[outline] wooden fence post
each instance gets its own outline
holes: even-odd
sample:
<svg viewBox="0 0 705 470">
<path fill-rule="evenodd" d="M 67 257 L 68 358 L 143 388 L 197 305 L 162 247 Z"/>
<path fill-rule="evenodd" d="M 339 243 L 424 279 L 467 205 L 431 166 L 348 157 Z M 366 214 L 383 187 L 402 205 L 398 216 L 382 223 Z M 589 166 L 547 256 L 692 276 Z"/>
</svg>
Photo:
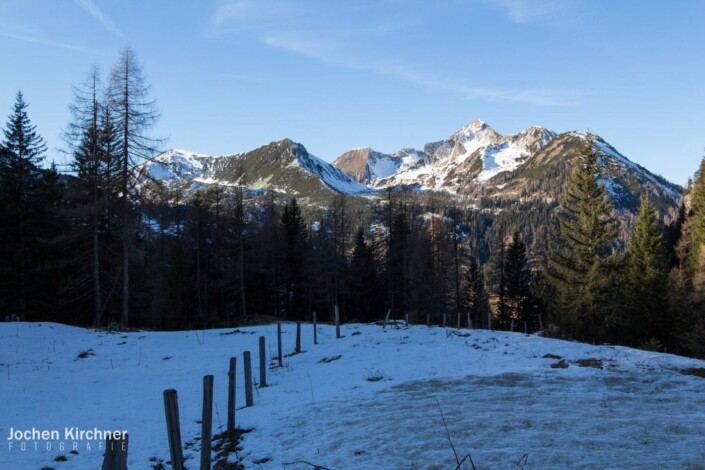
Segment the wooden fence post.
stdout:
<svg viewBox="0 0 705 470">
<path fill-rule="evenodd" d="M 461 315 L 460 312 L 457 312 L 457 329 L 460 329 L 461 325 L 460 323 L 461 319 Z"/>
<path fill-rule="evenodd" d="M 524 333 L 525 335 L 528 334 L 528 330 L 527 323 L 525 320 L 524 325 Z"/>
<path fill-rule="evenodd" d="M 106 449 L 101 470 L 127 470 L 127 461 L 128 439 L 127 433 L 117 433 L 120 434 L 118 438 L 114 440 L 115 435 L 109 435 L 106 440 Z"/>
<path fill-rule="evenodd" d="M 184 470 L 184 465 L 179 419 L 177 392 L 173 389 L 163 391 L 168 435 L 172 469 L 175 470 Z"/>
<path fill-rule="evenodd" d="M 492 330 L 492 314 L 490 310 L 488 313 L 488 329 L 491 330 Z"/>
<path fill-rule="evenodd" d="M 431 322 L 430 313 L 427 313 L 426 316 L 426 323 L 429 328 L 431 326 Z"/>
<path fill-rule="evenodd" d="M 313 313 L 313 331 L 314 345 L 317 345 L 317 318 L 315 310 Z"/>
<path fill-rule="evenodd" d="M 260 335 L 259 340 L 259 357 L 260 379 L 260 387 L 267 387 L 266 376 L 266 360 L 265 341 L 265 337 Z"/>
<path fill-rule="evenodd" d="M 282 339 L 281 334 L 282 336 L 281 327 L 281 322 L 277 322 L 277 333 L 278 355 L 278 363 L 279 367 L 283 367 L 282 345 Z"/>
<path fill-rule="evenodd" d="M 251 363 L 251 356 L 250 351 L 244 351 L 243 355 L 244 355 L 245 392 L 246 400 L 246 407 L 250 407 L 253 406 L 252 374 Z"/>
<path fill-rule="evenodd" d="M 410 322 L 409 321 L 409 314 L 407 313 L 406 312 L 405 317 L 406 326 L 409 326 Z"/>
<path fill-rule="evenodd" d="M 445 328 L 447 325 L 447 314 L 445 311 L 442 316 L 442 326 Z"/>
<path fill-rule="evenodd" d="M 340 318 L 338 306 L 336 304 L 335 309 L 335 318 L 336 334 L 336 338 L 341 338 L 340 331 Z"/>
<path fill-rule="evenodd" d="M 227 416 L 227 429 L 228 433 L 232 433 L 235 428 L 235 411 L 236 377 L 236 358 L 231 356 L 229 365 L 228 380 L 229 384 L 228 389 L 228 397 L 227 401 L 228 405 Z"/>
<path fill-rule="evenodd" d="M 213 388 L 214 379 L 214 375 L 207 375 L 203 377 L 203 397 L 202 420 L 201 443 L 201 461 L 200 470 L 211 470 L 211 451 L 212 429 Z"/>
<path fill-rule="evenodd" d="M 470 313 L 468 311 L 467 316 L 467 327 L 468 329 L 472 329 L 472 322 L 470 317 Z"/>
<path fill-rule="evenodd" d="M 514 319 L 511 319 L 510 326 L 510 332 L 513 332 L 514 330 Z"/>
<path fill-rule="evenodd" d="M 384 318 L 383 323 L 383 329 L 385 329 L 388 322 L 389 322 L 389 318 L 391 313 L 391 307 L 387 312 Z"/>
<path fill-rule="evenodd" d="M 297 321 L 296 328 L 296 336 L 295 351 L 297 354 L 301 352 L 301 325 L 300 321 Z"/>
</svg>

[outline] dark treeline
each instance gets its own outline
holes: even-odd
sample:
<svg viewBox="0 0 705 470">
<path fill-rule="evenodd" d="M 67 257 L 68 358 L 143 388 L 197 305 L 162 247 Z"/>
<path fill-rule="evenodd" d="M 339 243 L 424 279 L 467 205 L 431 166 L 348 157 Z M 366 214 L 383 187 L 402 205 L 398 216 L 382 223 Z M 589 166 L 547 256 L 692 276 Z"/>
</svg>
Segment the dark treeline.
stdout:
<svg viewBox="0 0 705 470">
<path fill-rule="evenodd" d="M 539 328 L 582 341 L 607 342 L 705 356 L 705 176 L 701 167 L 677 215 L 666 225 L 648 199 L 643 199 L 636 219 L 618 218 L 599 181 L 598 157 L 588 145 L 576 160 L 559 202 L 520 202 L 483 198 L 472 204 L 448 195 L 393 190 L 372 200 L 332 194 L 326 208 L 301 203 L 294 197 L 214 185 L 192 190 L 165 185 L 140 173 L 138 164 L 155 156 L 160 143 L 147 135 L 158 116 L 148 96 L 149 87 L 131 49 L 124 50 L 104 85 L 98 70 L 91 69 L 85 82 L 75 88 L 72 117 L 64 135 L 72 170 L 64 175 L 44 166 L 46 147 L 29 119 L 23 94 L 18 94 L 0 146 L 0 307 L 4 317 L 99 326 L 117 323 L 123 326 L 168 329 L 224 326 L 261 314 L 290 320 L 329 319 L 337 305 L 344 321 L 374 321 L 386 315 L 449 325 L 472 323 L 473 327 L 535 331 Z"/>
</svg>

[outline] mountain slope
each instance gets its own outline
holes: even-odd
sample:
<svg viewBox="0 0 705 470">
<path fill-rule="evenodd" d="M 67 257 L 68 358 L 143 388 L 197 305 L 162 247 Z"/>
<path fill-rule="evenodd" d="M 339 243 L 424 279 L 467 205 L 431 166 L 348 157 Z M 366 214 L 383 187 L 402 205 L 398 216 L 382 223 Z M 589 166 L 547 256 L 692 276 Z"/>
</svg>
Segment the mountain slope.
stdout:
<svg viewBox="0 0 705 470">
<path fill-rule="evenodd" d="M 292 196 L 307 197 L 317 197 L 333 193 L 364 194 L 372 191 L 328 163 L 308 153 L 303 145 L 284 139 L 244 153 L 220 156 L 208 156 L 181 150 L 168 150 L 153 160 L 142 165 L 140 169 L 142 173 L 160 181 L 168 186 L 194 189 L 207 184 L 218 184 L 226 186 L 240 186 L 252 190 L 270 190 Z"/>
<path fill-rule="evenodd" d="M 571 172 L 576 156 L 586 141 L 590 139 L 602 156 L 600 160 L 603 170 L 602 181 L 618 209 L 626 208 L 632 211 L 636 208 L 642 195 L 648 195 L 663 210 L 673 207 L 682 194 L 682 188 L 632 162 L 597 135 L 576 131 L 560 134 L 539 126 L 532 126 L 517 134 L 502 136 L 483 121 L 476 120 L 454 133 L 446 140 L 426 144 L 423 150 L 405 149 L 390 156 L 366 149 L 347 152 L 334 161 L 333 165 L 345 171 L 352 171 L 352 176 L 377 189 L 406 186 L 423 190 L 440 191 L 476 198 L 486 196 L 518 200 L 554 200 L 560 197 L 563 185 Z M 397 163 L 392 174 L 375 172 L 375 165 L 382 159 L 388 159 L 391 168 L 401 153 L 414 155 L 414 164 L 405 166 Z"/>
<path fill-rule="evenodd" d="M 426 144 L 423 150 L 405 149 L 385 158 L 392 161 L 402 159 L 401 154 L 412 160 L 406 165 L 397 164 L 394 173 L 380 174 L 373 169 L 381 154 L 371 151 L 365 152 L 353 151 L 347 152 L 333 162 L 334 166 L 348 172 L 353 168 L 355 173 L 348 173 L 357 178 L 362 174 L 365 179 L 359 180 L 378 188 L 403 185 L 414 185 L 427 190 L 458 191 L 470 182 L 481 183 L 502 172 L 514 170 L 555 136 L 552 131 L 539 127 L 532 127 L 517 135 L 503 136 L 482 121 L 476 120 L 453 134 L 447 140 Z"/>
<path fill-rule="evenodd" d="M 330 164 L 310 154 L 304 146 L 286 139 L 268 144 L 248 152 L 215 157 L 181 150 L 170 150 L 142 166 L 140 171 L 170 187 L 178 187 L 188 191 L 209 184 L 244 187 L 255 191 L 270 190 L 286 195 L 323 200 L 336 193 L 355 195 L 373 195 L 387 188 L 407 187 L 427 191 L 439 191 L 470 198 L 492 197 L 510 200 L 555 200 L 559 198 L 579 151 L 589 138 L 601 154 L 602 180 L 617 207 L 635 211 L 641 195 L 648 195 L 663 212 L 673 207 L 682 194 L 682 189 L 629 160 L 612 146 L 597 135 L 576 131 L 559 134 L 537 125 L 516 134 L 503 136 L 482 121 L 476 120 L 441 141 L 427 143 L 422 150 L 405 148 L 392 154 L 381 153 L 366 147 L 350 150 Z"/>
</svg>

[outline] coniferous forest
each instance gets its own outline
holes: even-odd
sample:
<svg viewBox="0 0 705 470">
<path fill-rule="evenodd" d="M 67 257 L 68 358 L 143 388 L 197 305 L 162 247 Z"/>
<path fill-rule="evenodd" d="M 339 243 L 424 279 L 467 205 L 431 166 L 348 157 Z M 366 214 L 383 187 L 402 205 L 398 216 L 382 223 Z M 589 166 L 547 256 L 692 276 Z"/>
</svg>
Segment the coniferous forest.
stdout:
<svg viewBox="0 0 705 470">
<path fill-rule="evenodd" d="M 575 161 L 558 202 L 482 199 L 470 206 L 449 195 L 398 189 L 367 198 L 332 193 L 326 205 L 304 204 L 285 194 L 211 185 L 189 193 L 162 185 L 138 170 L 140 164 L 157 156 L 165 143 L 151 134 L 159 114 L 140 64 L 130 48 L 123 50 L 109 75 L 91 67 L 84 82 L 76 85 L 63 138 L 70 167 L 59 172 L 31 119 L 31 98 L 18 93 L 3 129 L 0 157 L 0 309 L 6 320 L 51 321 L 82 325 L 159 329 L 205 328 L 237 324 L 265 316 L 296 320 L 328 320 L 337 305 L 344 321 L 372 322 L 384 317 L 403 318 L 408 314 L 414 322 L 467 326 L 468 318 L 472 327 L 535 332 L 588 342 L 620 344 L 705 358 L 705 159 L 681 201 L 675 201 L 669 218 L 644 197 L 635 218 L 628 222 L 616 212 L 600 179 L 599 155 L 588 144 Z"/>
</svg>

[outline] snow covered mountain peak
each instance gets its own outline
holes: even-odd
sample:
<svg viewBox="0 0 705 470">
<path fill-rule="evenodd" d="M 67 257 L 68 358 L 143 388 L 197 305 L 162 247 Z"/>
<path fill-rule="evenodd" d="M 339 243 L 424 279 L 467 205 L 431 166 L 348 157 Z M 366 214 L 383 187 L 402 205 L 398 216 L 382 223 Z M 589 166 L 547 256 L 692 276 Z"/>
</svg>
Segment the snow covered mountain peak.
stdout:
<svg viewBox="0 0 705 470">
<path fill-rule="evenodd" d="M 681 197 L 682 189 L 630 161 L 602 138 L 589 132 L 575 131 L 558 134 L 549 129 L 535 125 L 514 134 L 503 136 L 482 120 L 475 120 L 450 135 L 447 139 L 426 144 L 422 149 L 404 148 L 393 153 L 383 153 L 366 146 L 347 151 L 331 164 L 309 153 L 302 144 L 286 139 L 270 143 L 248 152 L 219 156 L 211 156 L 180 149 L 170 149 L 140 167 L 150 177 L 145 180 L 160 180 L 163 186 L 189 191 L 211 184 L 242 187 L 255 191 L 270 190 L 284 195 L 311 198 L 318 201 L 327 200 L 332 192 L 368 196 L 389 187 L 405 187 L 476 197 L 536 198 L 550 200 L 557 197 L 560 184 L 555 180 L 565 177 L 575 157 L 588 139 L 599 153 L 604 175 L 602 181 L 621 207 L 632 207 L 644 191 L 663 201 L 664 207 Z"/>
<path fill-rule="evenodd" d="M 333 192 L 340 192 L 350 194 L 359 194 L 370 193 L 370 189 L 328 163 L 310 154 L 303 145 L 287 138 L 273 142 L 248 152 L 218 156 L 205 155 L 180 149 L 169 149 L 152 160 L 141 164 L 137 172 L 147 176 L 146 180 L 160 180 L 164 186 L 191 191 L 207 185 L 238 186 L 258 192 L 267 189 L 289 195 L 312 197 Z"/>
</svg>

